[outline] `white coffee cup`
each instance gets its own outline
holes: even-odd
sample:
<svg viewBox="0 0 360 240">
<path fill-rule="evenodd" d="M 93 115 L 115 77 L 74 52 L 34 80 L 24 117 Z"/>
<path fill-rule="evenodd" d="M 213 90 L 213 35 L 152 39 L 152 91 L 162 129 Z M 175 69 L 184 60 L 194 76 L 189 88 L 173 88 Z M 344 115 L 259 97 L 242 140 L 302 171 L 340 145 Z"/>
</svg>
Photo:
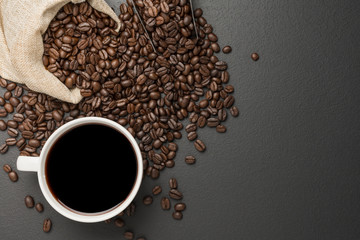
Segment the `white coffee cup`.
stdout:
<svg viewBox="0 0 360 240">
<path fill-rule="evenodd" d="M 81 222 L 90 223 L 104 221 L 117 215 L 130 205 L 137 193 L 141 184 L 143 176 L 143 165 L 141 153 L 137 143 L 131 134 L 123 127 L 119 124 L 108 119 L 97 117 L 85 117 L 83 118 L 75 119 L 59 127 L 48 139 L 43 147 L 39 157 L 19 156 L 17 160 L 17 170 L 22 171 L 37 172 L 39 184 L 42 192 L 48 202 L 57 212 L 70 219 Z M 135 152 L 137 164 L 137 174 L 133 188 L 125 200 L 114 207 L 106 211 L 94 213 L 85 213 L 74 210 L 60 203 L 53 195 L 50 190 L 46 180 L 45 169 L 45 165 L 48 153 L 52 146 L 60 136 L 61 136 L 66 132 L 74 128 L 88 124 L 99 124 L 107 126 L 117 130 L 127 138 L 131 144 Z"/>
</svg>

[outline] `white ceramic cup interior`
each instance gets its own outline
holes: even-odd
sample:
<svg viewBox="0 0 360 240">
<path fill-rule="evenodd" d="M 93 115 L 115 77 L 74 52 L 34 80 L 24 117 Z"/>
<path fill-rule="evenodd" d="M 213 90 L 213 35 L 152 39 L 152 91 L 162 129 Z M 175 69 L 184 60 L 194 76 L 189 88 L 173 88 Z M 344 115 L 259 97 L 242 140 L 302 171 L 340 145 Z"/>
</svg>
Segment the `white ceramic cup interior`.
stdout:
<svg viewBox="0 0 360 240">
<path fill-rule="evenodd" d="M 70 219 L 81 222 L 90 223 L 104 221 L 117 215 L 125 209 L 132 201 L 136 195 L 141 185 L 143 174 L 143 165 L 141 153 L 137 143 L 133 137 L 124 127 L 117 123 L 106 118 L 94 117 L 85 117 L 83 118 L 75 119 L 59 127 L 48 139 L 43 147 L 39 157 L 19 156 L 17 160 L 17 170 L 22 171 L 37 172 L 39 184 L 42 192 L 48 202 L 57 212 Z M 52 146 L 58 138 L 68 131 L 79 126 L 89 124 L 101 124 L 112 128 L 123 134 L 130 142 L 136 154 L 137 168 L 137 174 L 133 188 L 125 200 L 114 207 L 106 211 L 95 213 L 86 213 L 73 210 L 59 202 L 52 194 L 47 183 L 45 173 L 45 165 L 48 153 Z"/>
</svg>

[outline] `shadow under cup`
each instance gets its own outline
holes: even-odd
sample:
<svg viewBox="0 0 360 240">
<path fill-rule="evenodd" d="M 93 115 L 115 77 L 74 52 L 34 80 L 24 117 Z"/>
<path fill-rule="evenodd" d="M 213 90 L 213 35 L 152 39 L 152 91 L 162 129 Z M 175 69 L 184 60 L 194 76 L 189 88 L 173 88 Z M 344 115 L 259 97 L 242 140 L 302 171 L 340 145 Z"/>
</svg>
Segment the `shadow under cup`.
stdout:
<svg viewBox="0 0 360 240">
<path fill-rule="evenodd" d="M 79 215 L 92 216 L 100 215 L 108 213 L 121 206 L 134 190 L 135 184 L 138 177 L 138 168 L 137 154 L 131 141 L 121 132 L 117 129 L 108 125 L 95 122 L 88 122 L 73 127 L 61 133 L 53 143 L 47 153 L 45 161 L 45 175 L 46 183 L 52 195 L 63 207 L 72 212 Z"/>
</svg>

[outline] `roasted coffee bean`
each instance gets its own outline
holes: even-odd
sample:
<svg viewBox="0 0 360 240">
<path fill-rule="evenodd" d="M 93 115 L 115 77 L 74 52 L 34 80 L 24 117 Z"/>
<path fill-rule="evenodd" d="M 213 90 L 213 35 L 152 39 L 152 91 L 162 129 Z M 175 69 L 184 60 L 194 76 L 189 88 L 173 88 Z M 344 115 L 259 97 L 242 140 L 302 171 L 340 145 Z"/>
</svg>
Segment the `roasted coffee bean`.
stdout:
<svg viewBox="0 0 360 240">
<path fill-rule="evenodd" d="M 157 185 L 158 186 L 155 186 L 152 190 L 153 195 L 157 195 L 161 193 L 162 191 L 162 190 L 161 186 Z"/>
<path fill-rule="evenodd" d="M 224 54 L 225 53 L 226 54 L 231 52 L 232 50 L 231 46 L 227 46 L 229 45 L 225 46 L 222 50 Z"/>
<path fill-rule="evenodd" d="M 170 178 L 169 183 L 170 188 L 172 189 L 176 189 L 178 185 L 177 184 L 177 180 L 174 178 Z"/>
<path fill-rule="evenodd" d="M 153 202 L 153 198 L 150 196 L 145 196 L 143 199 L 144 206 L 145 205 L 149 205 Z"/>
<path fill-rule="evenodd" d="M 28 143 L 31 147 L 38 148 L 41 144 L 39 140 L 35 139 L 30 139 Z"/>
<path fill-rule="evenodd" d="M 197 159 L 193 156 L 186 156 L 185 158 L 185 162 L 188 164 L 194 164 L 196 160 Z"/>
<path fill-rule="evenodd" d="M 229 96 L 225 98 L 224 103 L 224 107 L 229 108 L 233 105 L 235 100 L 233 96 L 231 95 L 229 95 Z"/>
<path fill-rule="evenodd" d="M 194 132 L 189 132 L 187 136 L 187 139 L 190 141 L 192 141 L 196 139 L 197 138 L 197 134 L 194 130 Z"/>
<path fill-rule="evenodd" d="M 220 122 L 219 119 L 215 118 L 209 118 L 207 121 L 207 126 L 210 127 L 214 127 L 218 126 Z"/>
<path fill-rule="evenodd" d="M 197 130 L 197 128 L 196 124 L 192 123 L 190 124 L 188 124 L 185 129 L 187 133 L 188 132 L 189 134 L 189 132 L 193 132 Z"/>
<path fill-rule="evenodd" d="M 164 210 L 169 210 L 171 206 L 170 201 L 170 199 L 166 197 L 163 197 L 161 200 L 161 208 Z"/>
<path fill-rule="evenodd" d="M 172 215 L 173 217 L 173 218 L 177 220 L 181 220 L 183 218 L 183 214 L 179 211 L 175 211 L 175 213 L 174 211 Z"/>
<path fill-rule="evenodd" d="M 257 61 L 259 59 L 259 55 L 257 53 L 253 53 L 252 52 L 251 57 L 253 61 Z"/>
<path fill-rule="evenodd" d="M 5 121 L 0 119 L 0 130 L 3 131 L 7 129 L 7 125 Z"/>
<path fill-rule="evenodd" d="M 124 238 L 128 240 L 132 240 L 134 237 L 134 236 L 133 232 L 127 231 L 124 233 Z"/>
<path fill-rule="evenodd" d="M 26 207 L 29 208 L 33 208 L 35 204 L 34 201 L 33 197 L 29 195 L 27 195 L 24 200 L 25 202 Z"/>
<path fill-rule="evenodd" d="M 186 207 L 185 203 L 176 203 L 174 207 L 175 211 L 183 211 L 187 208 Z"/>
<path fill-rule="evenodd" d="M 182 193 L 176 189 L 172 189 L 169 191 L 169 195 L 172 199 L 179 200 L 183 198 L 183 197 Z"/>
<path fill-rule="evenodd" d="M 35 209 L 40 213 L 44 211 L 44 209 L 43 204 L 39 203 L 38 202 L 35 206 Z"/>
<path fill-rule="evenodd" d="M 6 153 L 8 149 L 8 145 L 5 143 L 1 145 L 0 146 L 0 153 L 4 154 L 5 153 Z"/>
<path fill-rule="evenodd" d="M 18 176 L 16 172 L 14 171 L 12 171 L 8 173 L 9 179 L 13 182 L 17 182 L 18 180 Z"/>
<path fill-rule="evenodd" d="M 50 219 L 45 219 L 43 223 L 43 231 L 47 233 L 50 232 L 52 225 L 52 223 Z"/>
<path fill-rule="evenodd" d="M 116 218 L 114 222 L 115 226 L 119 227 L 120 228 L 124 227 L 125 225 L 125 223 L 123 219 L 121 218 Z"/>
<path fill-rule="evenodd" d="M 206 150 L 206 146 L 205 145 L 202 141 L 198 139 L 198 141 L 197 139 L 194 143 L 194 145 L 197 151 L 198 150 L 200 152 L 202 152 Z"/>
<path fill-rule="evenodd" d="M 6 117 L 8 113 L 6 110 L 7 109 L 1 108 L 0 109 L 0 117 Z"/>
<path fill-rule="evenodd" d="M 5 141 L 8 146 L 12 146 L 16 144 L 17 141 L 16 138 L 7 138 L 9 139 L 5 139 L 7 140 Z"/>
<path fill-rule="evenodd" d="M 237 107 L 236 106 L 232 106 L 230 109 L 230 112 L 233 117 L 237 117 L 239 115 L 239 111 Z"/>
<path fill-rule="evenodd" d="M 216 127 L 216 131 L 220 133 L 222 133 L 226 132 L 226 127 L 223 125 L 219 125 Z"/>
<path fill-rule="evenodd" d="M 5 164 L 4 166 L 3 164 L 3 169 L 6 173 L 10 173 L 12 170 L 11 166 L 7 164 Z"/>
<path fill-rule="evenodd" d="M 197 126 L 201 128 L 202 128 L 206 125 L 207 121 L 207 120 L 204 116 L 200 116 L 197 121 Z"/>
</svg>

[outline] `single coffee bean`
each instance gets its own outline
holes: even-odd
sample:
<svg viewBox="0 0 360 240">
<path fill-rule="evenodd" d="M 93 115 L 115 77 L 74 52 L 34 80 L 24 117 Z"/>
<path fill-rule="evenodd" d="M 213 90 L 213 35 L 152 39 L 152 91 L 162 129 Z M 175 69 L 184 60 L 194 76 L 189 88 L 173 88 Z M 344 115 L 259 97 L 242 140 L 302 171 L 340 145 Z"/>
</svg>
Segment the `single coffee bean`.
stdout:
<svg viewBox="0 0 360 240">
<path fill-rule="evenodd" d="M 172 142 L 168 144 L 168 146 L 169 150 L 173 151 L 177 151 L 177 144 Z"/>
<path fill-rule="evenodd" d="M 0 117 L 6 117 L 8 113 L 4 108 L 0 108 Z"/>
<path fill-rule="evenodd" d="M 12 146 L 16 144 L 17 141 L 16 138 L 7 138 L 9 139 L 5 139 L 7 140 L 5 141 L 8 146 Z"/>
<path fill-rule="evenodd" d="M 191 164 L 190 165 L 195 163 L 196 159 L 194 156 L 187 156 L 185 157 L 185 161 L 187 164 Z"/>
<path fill-rule="evenodd" d="M 202 141 L 198 139 L 198 141 L 197 139 L 194 143 L 194 145 L 197 151 L 198 150 L 200 152 L 202 152 L 206 150 L 206 146 L 205 145 Z"/>
<path fill-rule="evenodd" d="M 169 196 L 173 199 L 177 200 L 181 200 L 183 197 L 182 193 L 176 189 L 171 189 L 169 192 Z"/>
<path fill-rule="evenodd" d="M 216 127 L 216 131 L 220 133 L 222 133 L 226 132 L 227 129 L 226 128 L 224 125 L 219 125 Z"/>
<path fill-rule="evenodd" d="M 207 126 L 210 127 L 214 127 L 218 126 L 220 122 L 219 119 L 215 118 L 209 118 L 207 121 Z"/>
<path fill-rule="evenodd" d="M 11 166 L 7 164 L 5 164 L 4 166 L 3 164 L 3 169 L 6 173 L 10 173 L 12 170 Z"/>
<path fill-rule="evenodd" d="M 230 109 L 230 112 L 233 117 L 237 117 L 239 115 L 239 111 L 237 107 L 236 106 L 232 106 Z"/>
<path fill-rule="evenodd" d="M 0 130 L 2 131 L 6 130 L 7 126 L 6 122 L 4 120 L 0 120 Z"/>
<path fill-rule="evenodd" d="M 34 201 L 33 197 L 32 197 L 29 195 L 27 195 L 24 200 L 25 200 L 25 204 L 27 208 L 33 208 L 34 206 Z"/>
<path fill-rule="evenodd" d="M 190 141 L 192 141 L 196 139 L 197 138 L 197 134 L 194 130 L 194 132 L 189 132 L 187 136 L 187 139 Z"/>
<path fill-rule="evenodd" d="M 169 183 L 170 188 L 172 189 L 176 189 L 178 185 L 177 184 L 177 180 L 174 178 L 170 178 Z"/>
<path fill-rule="evenodd" d="M 185 203 L 177 203 L 176 205 L 175 203 L 174 209 L 177 211 L 184 211 L 186 207 Z"/>
<path fill-rule="evenodd" d="M 17 182 L 18 180 L 18 176 L 16 172 L 14 171 L 12 171 L 8 173 L 9 179 L 13 182 Z"/>
<path fill-rule="evenodd" d="M 171 205 L 170 203 L 170 199 L 166 197 L 163 197 L 161 200 L 161 208 L 164 210 L 169 210 Z"/>
<path fill-rule="evenodd" d="M 206 125 L 207 121 L 207 120 L 204 116 L 200 116 L 197 121 L 197 126 L 201 128 L 202 128 Z"/>
<path fill-rule="evenodd" d="M 224 54 L 225 53 L 226 54 L 231 52 L 232 50 L 231 46 L 227 46 L 229 45 L 225 46 L 222 50 Z"/>
<path fill-rule="evenodd" d="M 14 128 L 8 128 L 8 131 L 7 132 L 9 136 L 13 137 L 17 137 L 18 135 L 18 131 Z"/>
<path fill-rule="evenodd" d="M 259 59 L 259 55 L 257 53 L 253 53 L 252 52 L 251 57 L 253 61 L 257 61 Z"/>
<path fill-rule="evenodd" d="M 150 196 L 145 196 L 143 199 L 144 206 L 145 205 L 149 205 L 153 202 L 153 198 Z"/>
<path fill-rule="evenodd" d="M 43 223 L 43 231 L 47 233 L 50 232 L 52 225 L 52 223 L 50 219 L 45 219 Z"/>
<path fill-rule="evenodd" d="M 38 148 L 41 144 L 39 140 L 35 139 L 30 139 L 28 142 L 28 143 L 31 147 Z"/>
<path fill-rule="evenodd" d="M 175 211 L 175 213 L 174 211 L 172 215 L 173 217 L 173 218 L 177 220 L 181 220 L 183 218 L 183 214 L 179 211 Z"/>
<path fill-rule="evenodd" d="M 1 145 L 0 146 L 0 153 L 4 154 L 5 153 L 6 153 L 8 149 L 8 145 L 5 143 Z"/>
<path fill-rule="evenodd" d="M 161 186 L 157 185 L 158 186 L 155 186 L 152 190 L 153 195 L 157 195 L 161 193 L 162 191 L 162 190 Z"/>
<path fill-rule="evenodd" d="M 132 240 L 134 237 L 134 236 L 133 232 L 127 231 L 124 233 L 124 238 L 128 240 Z"/>
<path fill-rule="evenodd" d="M 39 213 L 43 212 L 44 209 L 43 204 L 39 203 L 38 202 L 35 206 L 35 208 Z"/>
<path fill-rule="evenodd" d="M 197 130 L 197 128 L 196 124 L 192 123 L 190 124 L 188 124 L 185 129 L 187 133 L 188 132 L 189 134 L 189 132 L 193 132 Z"/>
<path fill-rule="evenodd" d="M 114 222 L 115 226 L 119 227 L 120 228 L 124 227 L 125 225 L 125 223 L 123 219 L 121 218 L 116 218 Z"/>
</svg>

